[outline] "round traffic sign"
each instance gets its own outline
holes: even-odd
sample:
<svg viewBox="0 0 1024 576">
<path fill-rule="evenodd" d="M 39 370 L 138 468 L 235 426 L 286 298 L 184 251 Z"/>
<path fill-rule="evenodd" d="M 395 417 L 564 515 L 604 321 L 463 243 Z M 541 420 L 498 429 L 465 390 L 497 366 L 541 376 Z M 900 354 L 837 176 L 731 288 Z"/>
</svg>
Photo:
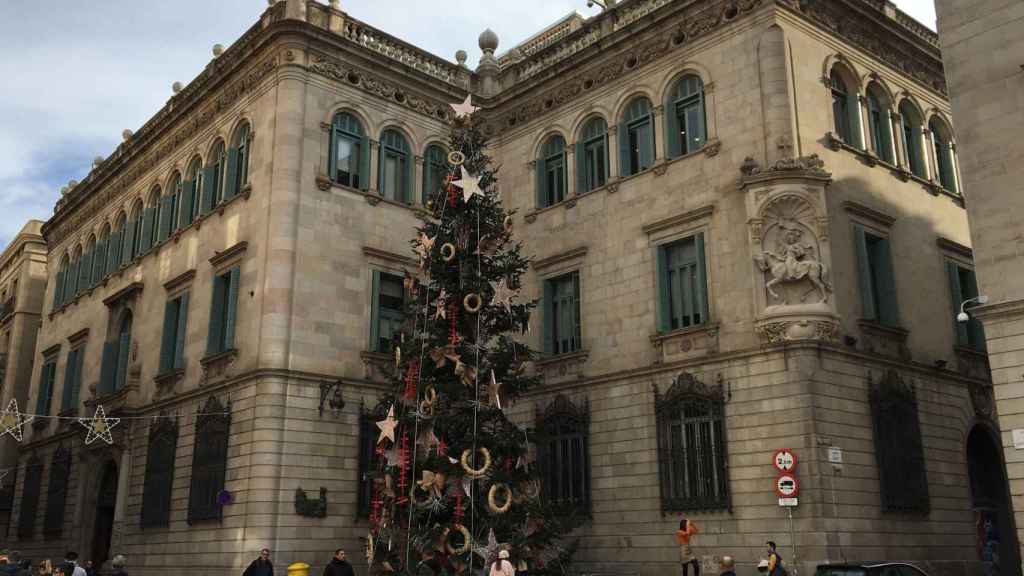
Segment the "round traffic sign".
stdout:
<svg viewBox="0 0 1024 576">
<path fill-rule="evenodd" d="M 795 475 L 784 473 L 779 475 L 776 481 L 776 492 L 779 497 L 786 498 L 797 497 L 799 490 L 799 482 Z"/>
<path fill-rule="evenodd" d="M 788 472 L 794 470 L 797 464 L 797 458 L 795 453 L 789 449 L 779 449 L 774 452 L 773 457 L 773 464 L 776 469 L 781 472 Z"/>
</svg>

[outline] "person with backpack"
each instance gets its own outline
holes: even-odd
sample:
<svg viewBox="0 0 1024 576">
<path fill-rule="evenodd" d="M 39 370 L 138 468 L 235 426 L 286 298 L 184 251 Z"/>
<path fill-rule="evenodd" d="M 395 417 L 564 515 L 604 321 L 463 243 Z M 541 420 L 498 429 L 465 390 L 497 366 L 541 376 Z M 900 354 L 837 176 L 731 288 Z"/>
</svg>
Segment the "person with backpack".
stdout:
<svg viewBox="0 0 1024 576">
<path fill-rule="evenodd" d="M 787 572 L 783 565 L 783 560 L 780 554 L 778 553 L 776 543 L 773 541 L 767 541 L 768 551 L 768 576 L 787 576 Z"/>
</svg>

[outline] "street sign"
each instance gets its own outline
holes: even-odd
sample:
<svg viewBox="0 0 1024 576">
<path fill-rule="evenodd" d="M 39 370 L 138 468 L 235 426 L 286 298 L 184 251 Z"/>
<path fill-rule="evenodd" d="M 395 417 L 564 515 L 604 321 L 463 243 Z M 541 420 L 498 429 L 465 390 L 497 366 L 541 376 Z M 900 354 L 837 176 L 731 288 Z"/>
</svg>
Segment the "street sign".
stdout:
<svg viewBox="0 0 1024 576">
<path fill-rule="evenodd" d="M 780 507 L 798 507 L 798 498 L 794 497 L 792 498 L 779 498 L 778 503 Z"/>
<path fill-rule="evenodd" d="M 776 480 L 776 493 L 781 498 L 793 498 L 797 496 L 799 491 L 799 482 L 795 475 L 788 473 L 781 473 Z"/>
<path fill-rule="evenodd" d="M 831 446 L 828 450 L 828 459 L 831 464 L 842 464 L 843 460 L 842 456 L 843 454 L 841 448 L 836 446 Z"/>
<path fill-rule="evenodd" d="M 789 449 L 781 449 L 775 451 L 773 455 L 773 464 L 776 469 L 781 472 L 789 472 L 795 470 L 797 463 L 797 458 L 795 453 Z"/>
</svg>

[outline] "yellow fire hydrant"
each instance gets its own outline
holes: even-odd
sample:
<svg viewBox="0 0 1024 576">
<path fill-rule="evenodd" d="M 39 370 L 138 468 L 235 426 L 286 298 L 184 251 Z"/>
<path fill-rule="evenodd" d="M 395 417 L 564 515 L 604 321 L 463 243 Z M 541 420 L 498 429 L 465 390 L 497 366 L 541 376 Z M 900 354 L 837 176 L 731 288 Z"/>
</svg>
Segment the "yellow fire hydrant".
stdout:
<svg viewBox="0 0 1024 576">
<path fill-rule="evenodd" d="M 288 576 L 309 576 L 310 572 L 310 565 L 305 563 L 300 562 L 296 562 L 288 566 L 287 572 Z"/>
</svg>

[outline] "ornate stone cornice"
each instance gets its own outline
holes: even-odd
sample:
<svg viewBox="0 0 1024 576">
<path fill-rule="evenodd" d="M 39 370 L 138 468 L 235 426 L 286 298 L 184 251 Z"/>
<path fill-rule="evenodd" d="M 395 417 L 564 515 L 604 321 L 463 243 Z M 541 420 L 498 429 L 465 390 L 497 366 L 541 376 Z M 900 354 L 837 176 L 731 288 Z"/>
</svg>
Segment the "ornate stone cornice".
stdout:
<svg viewBox="0 0 1024 576">
<path fill-rule="evenodd" d="M 848 200 L 843 202 L 843 207 L 846 212 L 870 221 L 885 228 L 889 228 L 897 221 L 894 217 L 853 201 Z"/>
<path fill-rule="evenodd" d="M 193 280 L 196 275 L 196 269 L 191 269 L 183 273 L 182 273 L 167 281 L 163 285 L 166 291 L 173 292 Z"/>
<path fill-rule="evenodd" d="M 649 235 L 668 229 L 704 219 L 709 218 L 713 213 L 715 209 L 714 205 L 710 204 L 679 214 L 672 216 L 644 225 L 642 229 L 645 233 Z"/>
<path fill-rule="evenodd" d="M 586 255 L 588 250 L 587 246 L 581 246 L 567 251 L 543 258 L 534 260 L 532 264 L 533 268 L 537 271 L 542 271 L 551 267 L 557 264 L 576 259 L 581 258 Z"/>
<path fill-rule="evenodd" d="M 219 267 L 241 255 L 244 254 L 248 246 L 248 241 L 241 241 L 221 251 L 216 252 L 209 260 L 210 264 L 215 268 Z"/>
<path fill-rule="evenodd" d="M 416 260 L 410 257 L 384 250 L 368 246 L 363 246 L 362 251 L 367 257 L 396 264 L 410 266 L 416 265 Z"/>
<path fill-rule="evenodd" d="M 938 237 L 936 240 L 936 244 L 940 249 L 950 253 L 958 255 L 967 259 L 973 261 L 973 250 L 969 247 L 943 237 Z"/>
</svg>

